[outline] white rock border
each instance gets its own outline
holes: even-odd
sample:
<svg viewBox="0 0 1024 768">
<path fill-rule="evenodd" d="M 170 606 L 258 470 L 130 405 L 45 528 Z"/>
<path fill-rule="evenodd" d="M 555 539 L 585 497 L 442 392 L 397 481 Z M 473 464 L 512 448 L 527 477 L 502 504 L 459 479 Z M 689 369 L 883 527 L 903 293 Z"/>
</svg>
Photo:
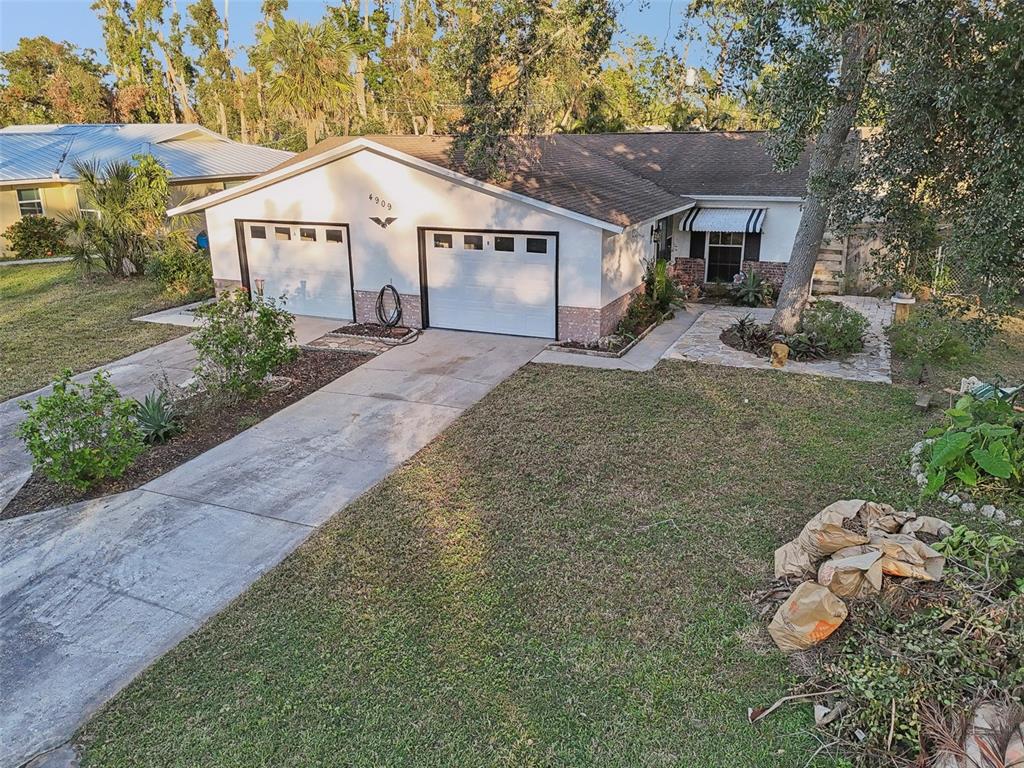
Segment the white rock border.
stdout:
<svg viewBox="0 0 1024 768">
<path fill-rule="evenodd" d="M 1013 527 L 1020 527 L 1024 522 L 1020 519 L 1009 520 L 1005 511 L 989 504 L 978 507 L 965 492 L 953 493 L 943 491 L 938 494 L 938 498 L 951 506 L 958 507 L 962 512 L 970 514 L 979 514 L 984 517 L 1005 523 Z M 920 458 L 925 447 L 935 442 L 934 438 L 926 438 L 914 444 L 910 450 L 911 462 L 909 474 L 921 489 L 927 484 L 927 477 L 924 473 Z"/>
</svg>

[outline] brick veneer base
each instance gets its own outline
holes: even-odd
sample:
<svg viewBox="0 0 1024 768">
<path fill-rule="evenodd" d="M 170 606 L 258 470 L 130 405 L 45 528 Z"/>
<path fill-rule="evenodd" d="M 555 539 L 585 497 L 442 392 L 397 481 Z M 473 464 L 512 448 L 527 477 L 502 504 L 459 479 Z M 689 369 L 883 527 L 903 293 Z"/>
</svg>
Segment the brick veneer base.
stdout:
<svg viewBox="0 0 1024 768">
<path fill-rule="evenodd" d="M 565 341 L 591 342 L 613 333 L 634 295 L 644 290 L 644 286 L 640 285 L 601 308 L 558 306 L 558 340 Z"/>
<path fill-rule="evenodd" d="M 672 265 L 672 274 L 675 279 L 682 280 L 688 283 L 697 284 L 704 284 L 705 264 L 704 259 L 677 258 Z M 779 262 L 743 262 L 743 271 L 754 272 L 760 275 L 762 279 L 777 286 L 781 286 L 786 272 L 786 264 Z"/>
<path fill-rule="evenodd" d="M 362 291 L 356 290 L 355 295 L 356 322 L 374 323 L 378 322 L 376 315 L 376 302 L 379 291 Z M 402 324 L 407 327 L 414 328 L 422 328 L 422 316 L 420 298 L 419 294 L 399 294 L 402 305 Z"/>
<path fill-rule="evenodd" d="M 242 287 L 242 284 L 240 280 L 230 279 L 223 279 L 214 278 L 215 292 L 218 296 L 223 292 Z"/>
</svg>

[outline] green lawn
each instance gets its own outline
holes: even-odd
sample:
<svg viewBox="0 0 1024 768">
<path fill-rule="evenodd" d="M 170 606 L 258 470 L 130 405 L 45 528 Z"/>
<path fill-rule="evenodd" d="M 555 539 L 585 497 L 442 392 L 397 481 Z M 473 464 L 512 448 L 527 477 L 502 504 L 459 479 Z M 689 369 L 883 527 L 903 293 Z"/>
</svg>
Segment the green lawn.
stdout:
<svg viewBox="0 0 1024 768">
<path fill-rule="evenodd" d="M 44 386 L 65 368 L 81 372 L 183 334 L 188 329 L 176 326 L 132 322 L 130 318 L 171 306 L 176 303 L 162 295 L 159 287 L 151 279 L 115 280 L 97 275 L 83 280 L 68 263 L 0 267 L 0 400 Z"/>
<path fill-rule="evenodd" d="M 531 365 L 504 383 L 398 471 L 342 513 L 218 617 L 174 649 L 112 701 L 79 735 L 87 766 L 678 766 L 803 768 L 815 746 L 808 705 L 785 707 L 756 727 L 746 723 L 747 706 L 772 703 L 796 678 L 751 613 L 745 594 L 770 576 L 772 552 L 820 508 L 839 498 L 876 498 L 904 506 L 917 498 L 906 472 L 906 451 L 935 416 L 916 411 L 910 390 L 793 375 L 673 363 L 644 374 Z"/>
</svg>

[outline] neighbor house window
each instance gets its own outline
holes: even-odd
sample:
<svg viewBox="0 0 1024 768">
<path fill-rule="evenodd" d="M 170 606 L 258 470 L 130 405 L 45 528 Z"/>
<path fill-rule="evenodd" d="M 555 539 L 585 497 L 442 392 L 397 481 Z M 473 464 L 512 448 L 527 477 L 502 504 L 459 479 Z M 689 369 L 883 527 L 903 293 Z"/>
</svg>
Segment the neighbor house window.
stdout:
<svg viewBox="0 0 1024 768">
<path fill-rule="evenodd" d="M 254 225 L 250 227 L 250 234 L 251 238 L 256 239 L 266 239 L 266 226 L 256 226 Z"/>
<path fill-rule="evenodd" d="M 344 235 L 343 230 L 335 229 L 327 229 L 325 232 L 325 238 L 327 242 L 341 243 L 344 242 L 343 234 Z"/>
<path fill-rule="evenodd" d="M 315 242 L 317 238 L 315 229 L 311 228 L 300 228 L 299 231 L 301 241 L 310 242 Z"/>
<path fill-rule="evenodd" d="M 515 238 L 510 236 L 496 236 L 494 240 L 494 247 L 496 251 L 509 252 L 514 252 L 515 248 Z"/>
<path fill-rule="evenodd" d="M 285 241 L 291 240 L 291 231 L 289 227 L 274 227 L 275 239 Z"/>
<path fill-rule="evenodd" d="M 547 253 L 548 247 L 548 242 L 546 238 L 527 238 L 526 245 L 526 249 L 528 253 Z"/>
<path fill-rule="evenodd" d="M 98 219 L 101 216 L 99 210 L 90 207 L 83 195 L 81 189 L 76 189 L 77 202 L 79 210 L 82 216 L 86 218 Z"/>
<path fill-rule="evenodd" d="M 483 235 L 464 235 L 463 240 L 464 245 L 462 246 L 467 250 L 483 250 Z"/>
<path fill-rule="evenodd" d="M 741 271 L 744 240 L 744 234 L 740 232 L 708 232 L 707 237 L 707 272 L 706 281 L 711 282 L 717 280 L 725 282 L 731 282 L 736 274 Z"/>
<path fill-rule="evenodd" d="M 453 235 L 436 233 L 433 236 L 433 246 L 436 248 L 452 248 L 453 241 L 451 236 Z"/>
<path fill-rule="evenodd" d="M 41 197 L 41 193 L 39 189 L 18 189 L 17 194 L 20 215 L 23 217 L 28 216 L 40 216 L 44 214 Z"/>
</svg>

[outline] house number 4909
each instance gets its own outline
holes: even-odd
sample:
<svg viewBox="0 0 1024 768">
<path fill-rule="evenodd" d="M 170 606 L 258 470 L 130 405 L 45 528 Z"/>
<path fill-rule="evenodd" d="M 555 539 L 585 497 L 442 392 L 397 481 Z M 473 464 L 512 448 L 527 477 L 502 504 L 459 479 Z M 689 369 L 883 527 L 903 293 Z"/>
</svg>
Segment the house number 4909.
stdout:
<svg viewBox="0 0 1024 768">
<path fill-rule="evenodd" d="M 369 196 L 369 200 L 387 210 L 392 210 L 392 203 L 381 198 L 377 195 L 370 193 Z"/>
</svg>

